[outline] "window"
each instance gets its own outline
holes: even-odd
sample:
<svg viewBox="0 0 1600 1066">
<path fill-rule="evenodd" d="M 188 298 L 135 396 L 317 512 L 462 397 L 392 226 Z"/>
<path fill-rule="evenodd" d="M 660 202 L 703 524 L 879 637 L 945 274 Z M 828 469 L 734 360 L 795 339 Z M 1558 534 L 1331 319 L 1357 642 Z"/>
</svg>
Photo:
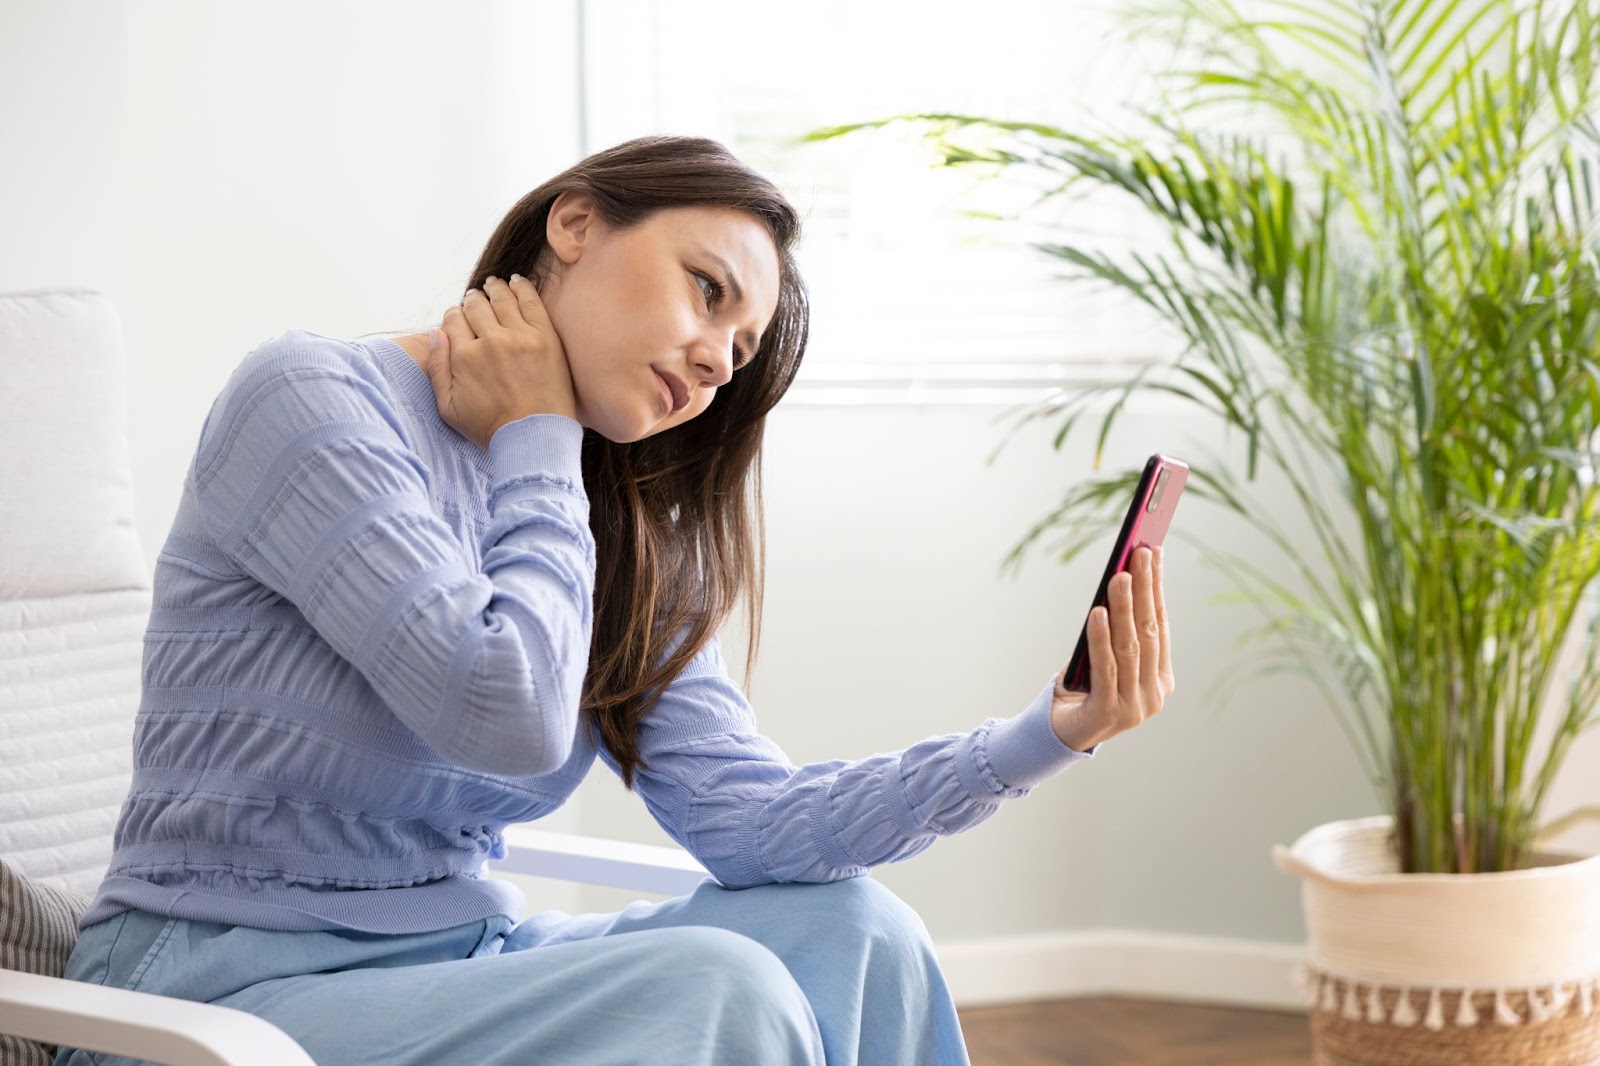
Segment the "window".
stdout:
<svg viewBox="0 0 1600 1066">
<path fill-rule="evenodd" d="M 965 210 L 1010 211 L 1029 201 L 1036 190 L 979 182 L 975 174 L 931 169 L 932 153 L 909 126 L 859 133 L 837 141 L 795 146 L 791 140 L 815 128 L 916 111 L 964 112 L 1089 129 L 1092 116 L 1113 118 L 1144 81 L 1126 46 L 1106 39 L 1114 25 L 1108 12 L 1081 2 L 863 2 L 753 3 L 734 0 L 587 0 L 582 9 L 585 152 L 647 133 L 691 133 L 714 137 L 778 183 L 803 215 L 804 235 L 796 256 L 812 293 L 812 340 L 795 392 L 839 403 L 887 398 L 967 402 L 1021 399 L 1092 378 L 1109 363 L 1149 359 L 1167 340 L 1126 299 L 1099 288 L 1063 282 L 1057 261 L 1024 245 L 1046 231 L 962 217 Z M 1074 211 L 1074 234 L 1100 243 L 1119 239 L 1136 220 L 1112 204 Z"/>
</svg>

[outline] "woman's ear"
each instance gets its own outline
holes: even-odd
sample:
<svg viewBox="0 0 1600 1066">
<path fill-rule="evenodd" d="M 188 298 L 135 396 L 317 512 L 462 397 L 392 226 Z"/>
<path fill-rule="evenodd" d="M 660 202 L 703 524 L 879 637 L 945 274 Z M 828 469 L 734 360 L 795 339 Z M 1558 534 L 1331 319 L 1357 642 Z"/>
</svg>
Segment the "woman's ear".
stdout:
<svg viewBox="0 0 1600 1066">
<path fill-rule="evenodd" d="M 567 190 L 558 195 L 551 208 L 546 225 L 548 247 L 563 264 L 575 262 L 598 230 L 600 223 L 592 196 L 583 190 Z"/>
</svg>

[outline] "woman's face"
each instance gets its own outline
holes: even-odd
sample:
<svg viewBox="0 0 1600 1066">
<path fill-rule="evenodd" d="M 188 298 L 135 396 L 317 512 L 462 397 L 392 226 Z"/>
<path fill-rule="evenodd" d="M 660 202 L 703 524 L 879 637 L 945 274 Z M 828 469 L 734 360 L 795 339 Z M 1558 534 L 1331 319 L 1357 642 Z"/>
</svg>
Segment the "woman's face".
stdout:
<svg viewBox="0 0 1600 1066">
<path fill-rule="evenodd" d="M 620 230 L 599 218 L 588 195 L 568 192 L 556 199 L 546 227 L 554 268 L 541 296 L 564 347 L 572 375 L 579 423 L 618 443 L 636 441 L 683 423 L 704 412 L 720 386 L 751 359 L 776 311 L 779 289 L 779 259 L 768 229 L 754 217 L 733 209 L 695 206 L 663 209 L 636 226 Z"/>
</svg>

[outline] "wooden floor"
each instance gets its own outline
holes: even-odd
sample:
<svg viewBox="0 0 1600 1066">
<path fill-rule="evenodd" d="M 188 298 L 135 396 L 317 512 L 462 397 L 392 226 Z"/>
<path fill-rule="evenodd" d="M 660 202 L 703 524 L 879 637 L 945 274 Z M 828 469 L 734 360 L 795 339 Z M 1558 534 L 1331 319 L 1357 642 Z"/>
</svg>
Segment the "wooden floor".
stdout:
<svg viewBox="0 0 1600 1066">
<path fill-rule="evenodd" d="M 960 1014 L 973 1066 L 1309 1066 L 1311 1060 L 1308 1020 L 1304 1013 L 1263 1011 L 1107 997 L 1090 997 L 1067 1000 L 961 1010 Z"/>
</svg>

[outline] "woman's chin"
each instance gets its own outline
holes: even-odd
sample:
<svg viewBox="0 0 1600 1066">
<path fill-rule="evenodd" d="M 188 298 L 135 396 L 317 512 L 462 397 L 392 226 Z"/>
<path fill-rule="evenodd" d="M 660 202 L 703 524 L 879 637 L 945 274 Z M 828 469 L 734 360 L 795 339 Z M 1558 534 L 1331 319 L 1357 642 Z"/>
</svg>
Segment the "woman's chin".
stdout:
<svg viewBox="0 0 1600 1066">
<path fill-rule="evenodd" d="M 609 422 L 594 427 L 596 432 L 606 439 L 614 443 L 623 444 L 633 443 L 653 435 L 662 429 L 661 421 L 647 421 L 643 422 L 618 420 L 618 422 Z"/>
<path fill-rule="evenodd" d="M 631 443 L 651 434 L 655 429 L 655 424 L 650 421 L 649 416 L 652 412 L 642 417 L 638 412 L 606 412 L 597 417 L 592 417 L 580 400 L 578 404 L 577 420 L 586 431 L 592 431 L 607 440 L 619 444 Z"/>
<path fill-rule="evenodd" d="M 612 410 L 597 418 L 589 418 L 580 406 L 578 421 L 611 442 L 621 444 L 633 443 L 657 434 L 671 427 L 671 416 L 663 414 L 660 405 L 653 403 L 626 410 Z"/>
</svg>

